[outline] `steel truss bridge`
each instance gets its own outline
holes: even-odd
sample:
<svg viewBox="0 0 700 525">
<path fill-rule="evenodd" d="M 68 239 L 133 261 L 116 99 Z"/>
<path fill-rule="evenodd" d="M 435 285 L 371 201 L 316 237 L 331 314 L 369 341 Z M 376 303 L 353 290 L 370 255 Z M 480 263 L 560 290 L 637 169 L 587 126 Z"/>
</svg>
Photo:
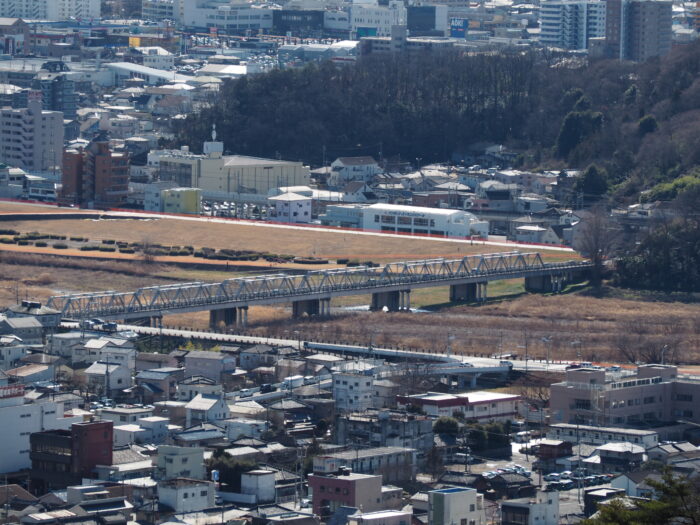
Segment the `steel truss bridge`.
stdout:
<svg viewBox="0 0 700 525">
<path fill-rule="evenodd" d="M 429 287 L 481 285 L 494 280 L 521 278 L 559 279 L 583 272 L 592 266 L 589 261 L 571 261 L 560 263 L 544 263 L 539 253 L 504 252 L 500 253 L 469 256 L 458 259 L 443 258 L 390 263 L 383 266 L 373 267 L 362 266 L 351 268 L 320 270 L 299 275 L 279 274 L 232 278 L 216 283 L 195 282 L 142 288 L 132 292 L 105 291 L 54 296 L 49 299 L 47 306 L 59 310 L 63 318 L 74 319 L 98 318 L 120 320 L 155 317 L 170 314 L 209 310 L 244 308 L 255 305 L 317 301 L 327 301 L 334 297 L 365 294 L 406 293 L 412 289 Z"/>
</svg>

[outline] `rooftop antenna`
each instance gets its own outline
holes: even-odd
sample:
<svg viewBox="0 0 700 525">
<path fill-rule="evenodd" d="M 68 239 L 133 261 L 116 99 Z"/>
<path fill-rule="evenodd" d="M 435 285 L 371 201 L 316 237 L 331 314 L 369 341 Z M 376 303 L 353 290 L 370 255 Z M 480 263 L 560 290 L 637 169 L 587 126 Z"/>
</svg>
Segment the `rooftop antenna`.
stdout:
<svg viewBox="0 0 700 525">
<path fill-rule="evenodd" d="M 217 124 L 213 123 L 212 128 L 212 141 L 215 142 L 217 137 L 216 129 L 216 125 Z"/>
</svg>

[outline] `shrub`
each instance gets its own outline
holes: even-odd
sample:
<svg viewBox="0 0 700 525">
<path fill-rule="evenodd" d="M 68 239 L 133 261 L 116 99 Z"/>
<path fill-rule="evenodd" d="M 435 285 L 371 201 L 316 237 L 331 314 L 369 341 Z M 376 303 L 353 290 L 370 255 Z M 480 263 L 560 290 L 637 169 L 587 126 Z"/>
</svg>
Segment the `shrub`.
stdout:
<svg viewBox="0 0 700 525">
<path fill-rule="evenodd" d="M 20 233 L 15 230 L 9 229 L 0 229 L 0 235 L 17 235 Z"/>
<path fill-rule="evenodd" d="M 83 245 L 85 246 L 81 246 L 80 249 L 82 251 L 94 251 L 99 250 L 100 247 L 92 245 Z"/>
<path fill-rule="evenodd" d="M 196 257 L 202 258 L 205 256 L 205 252 L 201 251 L 202 250 L 198 250 L 194 252 L 193 256 Z"/>
<path fill-rule="evenodd" d="M 100 252 L 114 252 L 116 251 L 116 247 L 103 245 L 98 248 Z"/>
<path fill-rule="evenodd" d="M 70 239 L 71 241 L 78 242 L 83 242 L 87 241 L 87 238 L 81 237 L 72 237 L 71 235 Z"/>
<path fill-rule="evenodd" d="M 17 243 L 18 245 L 23 246 L 31 245 L 32 244 L 30 241 L 26 240 L 18 240 Z"/>
<path fill-rule="evenodd" d="M 135 251 L 133 248 L 125 247 L 119 247 L 119 251 L 120 253 L 131 254 L 135 253 Z"/>
<path fill-rule="evenodd" d="M 349 260 L 346 264 L 347 267 L 355 267 L 360 265 L 359 261 L 352 259 L 354 260 Z"/>
<path fill-rule="evenodd" d="M 0 238 L 0 243 L 7 244 L 15 244 L 17 241 L 15 239 L 11 238 Z"/>
<path fill-rule="evenodd" d="M 102 244 L 107 245 L 111 245 L 115 244 L 116 241 L 111 239 L 104 239 L 106 240 L 102 240 Z"/>
<path fill-rule="evenodd" d="M 43 241 L 37 241 L 36 243 L 35 241 L 35 246 L 40 247 L 47 247 L 47 242 Z"/>
<path fill-rule="evenodd" d="M 66 249 L 69 247 L 64 243 L 55 243 L 51 246 L 55 249 Z"/>
<path fill-rule="evenodd" d="M 349 259 L 347 258 L 341 258 L 336 260 L 337 264 L 347 264 L 349 261 Z"/>
</svg>

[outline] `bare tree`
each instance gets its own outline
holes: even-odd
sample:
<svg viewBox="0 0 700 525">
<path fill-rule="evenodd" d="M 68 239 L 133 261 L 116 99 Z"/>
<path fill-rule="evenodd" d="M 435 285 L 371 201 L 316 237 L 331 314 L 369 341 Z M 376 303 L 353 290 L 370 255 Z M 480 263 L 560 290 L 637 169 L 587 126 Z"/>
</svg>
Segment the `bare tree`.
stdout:
<svg viewBox="0 0 700 525">
<path fill-rule="evenodd" d="M 593 264 L 590 281 L 593 286 L 597 287 L 601 285 L 606 260 L 616 251 L 620 237 L 620 229 L 611 219 L 606 209 L 602 205 L 592 208 L 590 212 L 585 213 L 581 220 L 582 224 L 579 227 L 579 234 L 575 236 L 575 247 L 581 254 L 590 259 Z"/>
</svg>

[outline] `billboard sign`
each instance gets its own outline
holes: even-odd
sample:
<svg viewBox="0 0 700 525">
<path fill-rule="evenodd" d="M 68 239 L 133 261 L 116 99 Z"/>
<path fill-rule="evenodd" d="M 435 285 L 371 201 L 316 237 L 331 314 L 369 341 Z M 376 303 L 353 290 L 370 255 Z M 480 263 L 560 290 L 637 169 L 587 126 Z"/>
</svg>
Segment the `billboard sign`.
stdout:
<svg viewBox="0 0 700 525">
<path fill-rule="evenodd" d="M 462 18 L 450 18 L 450 36 L 453 38 L 466 38 L 467 30 L 469 23 L 468 19 Z"/>
</svg>

